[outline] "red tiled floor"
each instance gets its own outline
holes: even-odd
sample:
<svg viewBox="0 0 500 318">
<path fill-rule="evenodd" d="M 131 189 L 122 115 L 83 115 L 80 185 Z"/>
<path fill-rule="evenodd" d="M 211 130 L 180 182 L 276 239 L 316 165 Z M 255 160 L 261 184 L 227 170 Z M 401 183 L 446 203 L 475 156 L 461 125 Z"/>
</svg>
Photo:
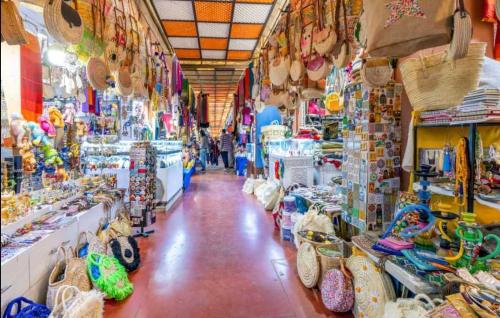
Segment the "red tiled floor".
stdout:
<svg viewBox="0 0 500 318">
<path fill-rule="evenodd" d="M 296 273 L 295 260 L 296 251 L 291 242 L 282 242 L 274 228 L 272 218 L 253 197 L 242 193 L 243 178 L 221 172 L 212 171 L 206 174 L 194 176 L 190 188 L 171 212 L 158 215 L 154 234 L 149 238 L 139 238 L 142 262 L 138 271 L 129 276 L 134 286 L 134 294 L 123 302 L 106 301 L 105 317 L 135 317 L 139 318 L 166 317 L 250 317 L 254 318 L 325 317 L 350 317 L 350 315 L 335 315 L 324 308 L 321 302 L 319 291 L 303 287 Z"/>
</svg>

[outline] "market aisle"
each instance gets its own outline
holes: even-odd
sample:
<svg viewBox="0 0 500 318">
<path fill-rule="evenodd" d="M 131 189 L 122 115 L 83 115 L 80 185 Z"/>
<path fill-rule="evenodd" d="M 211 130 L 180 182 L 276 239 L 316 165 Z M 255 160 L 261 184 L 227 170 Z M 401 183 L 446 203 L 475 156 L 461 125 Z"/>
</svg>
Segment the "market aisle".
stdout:
<svg viewBox="0 0 500 318">
<path fill-rule="evenodd" d="M 130 276 L 135 288 L 133 295 L 121 303 L 106 301 L 105 317 L 282 317 L 336 317 L 324 309 L 318 292 L 312 292 L 302 286 L 295 272 L 295 250 L 289 242 L 282 243 L 274 229 L 271 215 L 267 214 L 256 200 L 240 191 L 245 178 L 218 171 L 211 171 L 205 174 L 193 176 L 191 187 L 171 213 L 158 215 L 155 234 L 148 239 L 139 239 L 143 264 L 138 271 Z"/>
</svg>

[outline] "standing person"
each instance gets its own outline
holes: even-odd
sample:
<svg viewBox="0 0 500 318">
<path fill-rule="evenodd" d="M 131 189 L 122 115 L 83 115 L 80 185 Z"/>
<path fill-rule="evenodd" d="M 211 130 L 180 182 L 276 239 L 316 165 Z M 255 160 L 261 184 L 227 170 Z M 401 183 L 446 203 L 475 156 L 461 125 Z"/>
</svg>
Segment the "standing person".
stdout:
<svg viewBox="0 0 500 318">
<path fill-rule="evenodd" d="M 200 159 L 202 168 L 202 172 L 205 172 L 206 170 L 207 158 L 207 154 L 209 150 L 209 142 L 207 134 L 204 130 L 201 130 L 200 133 L 201 137 L 200 148 Z"/>
<path fill-rule="evenodd" d="M 219 140 L 215 139 L 214 141 L 213 150 L 214 155 L 212 159 L 212 165 L 217 166 L 218 166 L 220 153 L 220 144 Z"/>
<path fill-rule="evenodd" d="M 226 133 L 226 129 L 223 129 L 220 137 L 221 149 L 221 154 L 224 164 L 226 171 L 229 167 L 229 152 L 231 151 L 232 145 L 231 135 Z"/>
</svg>

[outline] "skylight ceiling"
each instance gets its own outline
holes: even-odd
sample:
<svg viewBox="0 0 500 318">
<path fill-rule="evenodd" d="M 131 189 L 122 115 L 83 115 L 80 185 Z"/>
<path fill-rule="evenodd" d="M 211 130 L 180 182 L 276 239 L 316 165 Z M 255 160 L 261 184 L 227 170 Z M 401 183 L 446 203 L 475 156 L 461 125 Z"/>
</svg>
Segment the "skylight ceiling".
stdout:
<svg viewBox="0 0 500 318">
<path fill-rule="evenodd" d="M 152 0 L 169 41 L 181 63 L 186 76 L 196 92 L 202 91 L 209 94 L 209 120 L 212 133 L 217 133 L 223 125 L 228 113 L 231 109 L 233 95 L 236 91 L 238 81 L 255 52 L 256 48 L 262 44 L 261 38 L 265 37 L 278 14 L 279 9 L 286 0 L 188 0 Z"/>
</svg>

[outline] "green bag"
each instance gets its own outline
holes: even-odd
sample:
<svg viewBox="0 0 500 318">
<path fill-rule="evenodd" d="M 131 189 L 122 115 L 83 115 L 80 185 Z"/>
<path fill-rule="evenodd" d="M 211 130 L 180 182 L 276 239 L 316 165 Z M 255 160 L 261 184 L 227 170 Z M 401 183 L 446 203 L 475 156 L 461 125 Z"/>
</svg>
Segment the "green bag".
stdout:
<svg viewBox="0 0 500 318">
<path fill-rule="evenodd" d="M 107 298 L 113 298 L 117 300 L 122 300 L 128 297 L 133 291 L 133 285 L 128 279 L 127 273 L 125 269 L 115 257 L 94 253 L 89 253 L 86 260 L 87 262 L 87 268 L 92 282 L 95 288 L 103 292 Z"/>
</svg>

